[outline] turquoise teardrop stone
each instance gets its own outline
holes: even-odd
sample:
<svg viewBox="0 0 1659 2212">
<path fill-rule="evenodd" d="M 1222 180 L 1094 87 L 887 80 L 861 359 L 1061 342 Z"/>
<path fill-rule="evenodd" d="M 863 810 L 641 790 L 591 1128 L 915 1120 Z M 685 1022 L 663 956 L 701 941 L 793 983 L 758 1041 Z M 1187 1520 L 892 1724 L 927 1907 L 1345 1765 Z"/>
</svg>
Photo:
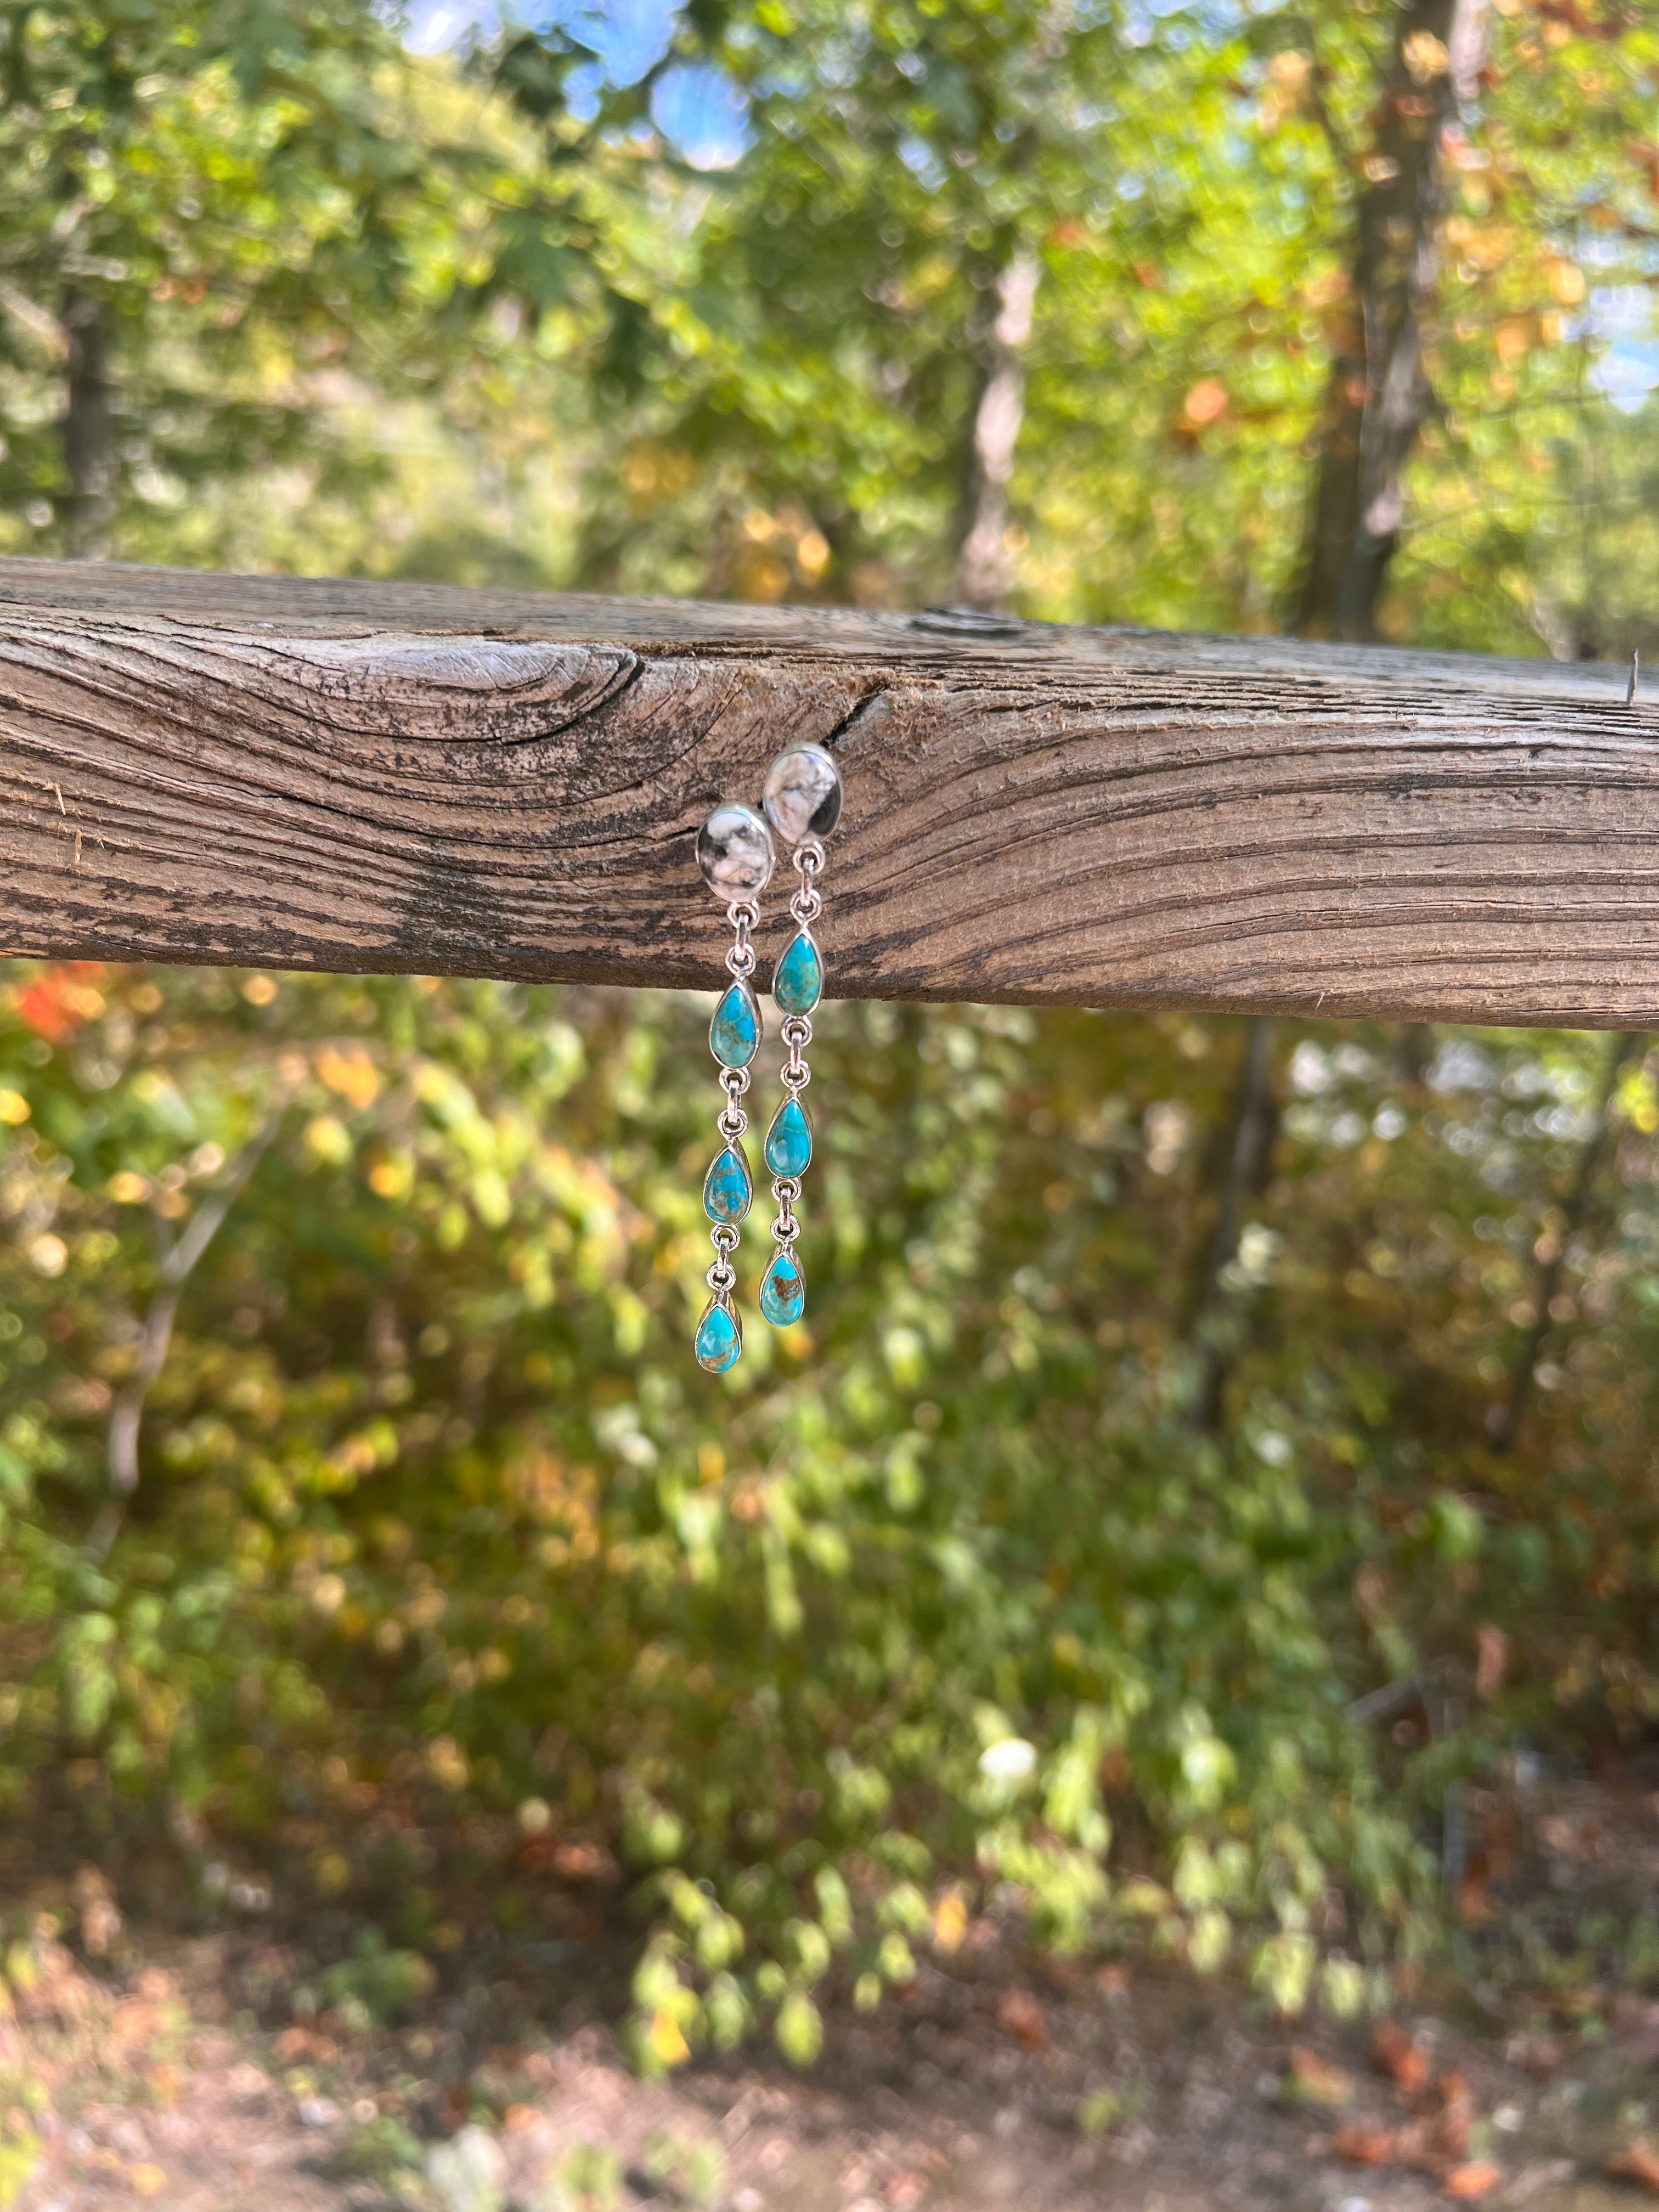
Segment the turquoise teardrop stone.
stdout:
<svg viewBox="0 0 1659 2212">
<path fill-rule="evenodd" d="M 778 963 L 773 983 L 773 996 L 779 1009 L 785 1014 L 810 1014 L 818 1003 L 823 991 L 823 970 L 818 951 L 810 935 L 804 930 L 798 934 Z"/>
<path fill-rule="evenodd" d="M 742 1350 L 740 1327 L 736 1316 L 729 1307 L 715 1300 L 710 1302 L 698 1325 L 694 1341 L 695 1356 L 702 1367 L 714 1374 L 725 1374 L 737 1363 Z"/>
<path fill-rule="evenodd" d="M 745 1158 L 740 1148 L 734 1143 L 719 1154 L 713 1162 L 704 1182 L 703 1202 L 708 1217 L 716 1223 L 733 1223 L 740 1220 L 748 1213 L 752 1200 L 752 1185 Z"/>
<path fill-rule="evenodd" d="M 787 1327 L 801 1319 L 805 1303 L 805 1281 L 800 1267 L 791 1250 L 780 1249 L 775 1255 L 763 1279 L 759 1299 L 762 1313 L 768 1321 L 780 1327 Z"/>
<path fill-rule="evenodd" d="M 726 1067 L 740 1068 L 750 1065 L 761 1043 L 762 1027 L 758 1004 L 746 982 L 736 979 L 727 989 L 717 1006 L 710 1028 L 710 1048 L 718 1062 Z"/>
<path fill-rule="evenodd" d="M 804 1174 L 811 1161 L 812 1148 L 811 1129 L 806 1113 L 797 1099 L 791 1097 L 780 1108 L 769 1128 L 764 1143 L 764 1157 L 769 1173 L 780 1177 L 798 1177 Z"/>
</svg>

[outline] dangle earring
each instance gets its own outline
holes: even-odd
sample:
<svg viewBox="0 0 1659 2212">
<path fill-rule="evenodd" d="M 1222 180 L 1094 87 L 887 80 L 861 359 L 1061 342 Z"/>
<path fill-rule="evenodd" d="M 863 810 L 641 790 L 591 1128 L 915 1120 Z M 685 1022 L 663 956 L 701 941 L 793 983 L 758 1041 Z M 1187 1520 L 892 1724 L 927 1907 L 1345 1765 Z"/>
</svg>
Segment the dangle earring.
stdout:
<svg viewBox="0 0 1659 2212">
<path fill-rule="evenodd" d="M 768 1130 L 763 1151 L 778 1211 L 771 1229 L 776 1249 L 761 1284 L 759 1301 L 763 1316 L 776 1326 L 789 1327 L 805 1313 L 805 1278 L 794 1249 L 800 1229 L 793 1210 L 813 1149 L 813 1127 L 799 1096 L 811 1079 L 804 1054 L 812 1037 L 811 1014 L 822 997 L 824 978 L 823 956 L 811 931 L 823 904 L 815 880 L 826 859 L 821 839 L 835 828 L 842 809 L 842 783 L 835 759 L 820 746 L 805 744 L 790 747 L 775 761 L 766 780 L 763 802 L 767 818 L 791 853 L 800 881 L 789 905 L 798 929 L 774 971 L 773 998 L 782 1018 L 780 1034 L 789 1052 L 780 1075 L 787 1095 Z"/>
<path fill-rule="evenodd" d="M 716 1257 L 705 1275 L 711 1296 L 696 1331 L 693 1351 L 700 1366 L 716 1375 L 730 1371 L 742 1354 L 741 1323 L 732 1299 L 737 1279 L 731 1260 L 741 1240 L 738 1224 L 750 1210 L 754 1189 L 742 1140 L 748 1119 L 739 1102 L 750 1086 L 749 1067 L 760 1047 L 763 1031 L 760 1008 L 750 981 L 757 962 L 751 936 L 759 919 L 758 900 L 773 874 L 775 851 L 766 821 L 745 805 L 729 805 L 715 809 L 698 836 L 697 857 L 705 881 L 726 904 L 734 938 L 725 961 L 732 979 L 716 1006 L 708 1036 L 726 1102 L 716 1119 L 722 1146 L 706 1176 L 702 1197 Z"/>
</svg>

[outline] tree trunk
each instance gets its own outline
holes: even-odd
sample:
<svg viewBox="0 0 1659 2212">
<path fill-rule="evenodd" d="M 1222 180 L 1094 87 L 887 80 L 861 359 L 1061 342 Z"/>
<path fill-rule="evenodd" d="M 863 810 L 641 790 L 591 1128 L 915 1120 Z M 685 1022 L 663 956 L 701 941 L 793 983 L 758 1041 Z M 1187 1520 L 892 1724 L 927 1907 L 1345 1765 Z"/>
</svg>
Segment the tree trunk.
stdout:
<svg viewBox="0 0 1659 2212">
<path fill-rule="evenodd" d="M 956 592 L 959 603 L 981 609 L 1000 610 L 1006 606 L 1015 581 L 1015 562 L 1008 544 L 1008 487 L 1024 409 L 1025 378 L 1024 352 L 1030 334 L 1038 273 L 1035 255 L 1022 250 L 1006 265 L 996 284 L 997 309 L 978 348 L 981 380 L 975 414 L 963 499 L 965 527 L 957 562 Z"/>
<path fill-rule="evenodd" d="M 1277 1123 L 1272 1085 L 1271 1054 L 1273 1024 L 1259 1017 L 1249 1024 L 1232 1118 L 1226 1142 L 1215 1224 L 1196 1308 L 1193 1334 L 1198 1347 L 1198 1369 L 1188 1414 L 1188 1426 L 1200 1433 L 1220 1428 L 1226 1384 L 1242 1346 L 1243 1318 L 1227 1293 L 1226 1272 L 1238 1255 L 1246 1201 L 1267 1178 Z"/>
<path fill-rule="evenodd" d="M 1540 1256 L 1533 1295 L 1534 1319 L 1513 1361 L 1508 1399 L 1488 1413 L 1487 1427 L 1499 1452 L 1514 1450 L 1530 1402 L 1538 1364 L 1555 1324 L 1551 1310 L 1571 1240 L 1587 1225 L 1595 1196 L 1597 1178 L 1612 1145 L 1611 1113 L 1625 1066 L 1644 1052 L 1650 1039 L 1645 1031 L 1630 1031 L 1614 1038 L 1605 1063 L 1594 1129 L 1581 1149 L 1574 1184 L 1565 1207 L 1561 1229 Z"/>
<path fill-rule="evenodd" d="M 1422 318 L 1437 272 L 1435 232 L 1442 204 L 1441 155 L 1446 135 L 1472 92 L 1482 55 L 1488 0 L 1402 0 L 1388 82 L 1377 112 L 1373 148 L 1364 166 L 1370 182 L 1359 198 L 1349 319 L 1335 343 L 1329 388 L 1320 434 L 1318 475 L 1309 519 L 1296 627 L 1305 635 L 1364 641 L 1375 636 L 1376 611 L 1401 523 L 1403 471 L 1434 398 L 1422 360 Z"/>
<path fill-rule="evenodd" d="M 117 467 L 108 357 L 109 323 L 107 307 L 102 298 L 70 289 L 64 295 L 62 322 L 68 337 L 67 402 L 62 424 L 64 459 L 70 484 L 67 550 L 72 560 L 106 560 L 112 550 L 116 505 Z"/>
</svg>

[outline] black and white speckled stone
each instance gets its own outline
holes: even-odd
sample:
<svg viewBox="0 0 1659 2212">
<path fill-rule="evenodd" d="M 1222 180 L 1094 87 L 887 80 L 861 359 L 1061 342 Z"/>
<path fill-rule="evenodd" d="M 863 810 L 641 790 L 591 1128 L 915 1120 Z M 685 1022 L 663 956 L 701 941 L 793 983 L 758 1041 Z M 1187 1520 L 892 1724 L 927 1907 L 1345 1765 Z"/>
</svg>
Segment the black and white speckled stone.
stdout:
<svg viewBox="0 0 1659 2212">
<path fill-rule="evenodd" d="M 823 749 L 810 743 L 787 748 L 772 764 L 764 786 L 763 804 L 767 818 L 785 842 L 793 848 L 809 836 L 821 837 L 830 834 L 839 819 L 842 797 L 842 778 L 835 759 Z"/>
<path fill-rule="evenodd" d="M 766 821 L 748 806 L 731 803 L 715 809 L 698 835 L 697 854 L 699 865 L 710 890 L 725 903 L 757 898 L 770 880 L 776 862 L 773 842 Z"/>
</svg>

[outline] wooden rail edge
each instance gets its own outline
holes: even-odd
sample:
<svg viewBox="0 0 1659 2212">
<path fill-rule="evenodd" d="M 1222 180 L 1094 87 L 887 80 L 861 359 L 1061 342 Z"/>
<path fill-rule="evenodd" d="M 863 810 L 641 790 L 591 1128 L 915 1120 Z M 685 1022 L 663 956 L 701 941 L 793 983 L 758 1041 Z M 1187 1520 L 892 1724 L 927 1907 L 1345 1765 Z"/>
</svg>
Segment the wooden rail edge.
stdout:
<svg viewBox="0 0 1659 2212">
<path fill-rule="evenodd" d="M 1659 697 L 1627 703 L 1622 670 L 1288 641 L 1064 628 L 948 611 L 914 615 L 635 600 L 46 563 L 0 560 L 0 945 L 35 955 L 714 988 L 726 929 L 694 865 L 696 829 L 718 799 L 755 797 L 771 756 L 792 738 L 827 744 L 843 764 L 848 800 L 824 878 L 830 988 L 840 995 L 1445 1018 L 1514 1024 L 1640 1026 L 1659 1022 Z M 788 931 L 781 877 L 762 920 L 763 975 Z"/>
</svg>

